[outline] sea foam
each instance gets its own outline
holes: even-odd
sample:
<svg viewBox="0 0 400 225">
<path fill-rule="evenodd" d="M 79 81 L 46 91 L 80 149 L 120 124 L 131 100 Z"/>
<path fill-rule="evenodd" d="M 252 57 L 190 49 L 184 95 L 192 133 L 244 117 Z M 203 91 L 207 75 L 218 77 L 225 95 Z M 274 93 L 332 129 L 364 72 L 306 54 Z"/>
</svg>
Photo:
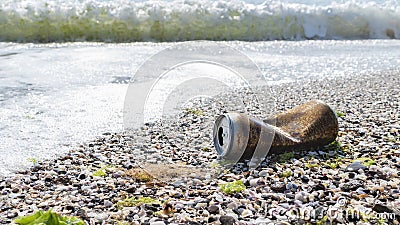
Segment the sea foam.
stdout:
<svg viewBox="0 0 400 225">
<path fill-rule="evenodd" d="M 48 0 L 8 0 L 0 2 L 0 41 L 25 42 L 52 42 L 85 41 L 123 42 L 140 41 L 175 41 L 198 40 L 241 40 L 248 41 L 281 40 L 328 39 L 400 39 L 400 4 L 395 1 L 385 4 L 371 3 L 365 3 L 358 1 L 335 2 L 323 5 L 291 3 L 285 3 L 274 1 L 267 1 L 259 4 L 247 2 L 218 0 L 214 1 L 203 0 L 157 1 L 138 2 L 126 0 L 115 1 L 93 0 L 72 1 Z"/>
</svg>

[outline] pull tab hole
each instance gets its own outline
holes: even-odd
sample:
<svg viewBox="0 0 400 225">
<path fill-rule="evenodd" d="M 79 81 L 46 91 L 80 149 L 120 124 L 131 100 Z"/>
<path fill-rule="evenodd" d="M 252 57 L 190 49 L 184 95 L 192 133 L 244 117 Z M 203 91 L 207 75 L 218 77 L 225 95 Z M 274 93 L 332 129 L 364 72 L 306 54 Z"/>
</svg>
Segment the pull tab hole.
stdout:
<svg viewBox="0 0 400 225">
<path fill-rule="evenodd" d="M 221 126 L 218 130 L 218 141 L 220 146 L 223 146 L 224 145 L 223 138 L 223 129 Z"/>
</svg>

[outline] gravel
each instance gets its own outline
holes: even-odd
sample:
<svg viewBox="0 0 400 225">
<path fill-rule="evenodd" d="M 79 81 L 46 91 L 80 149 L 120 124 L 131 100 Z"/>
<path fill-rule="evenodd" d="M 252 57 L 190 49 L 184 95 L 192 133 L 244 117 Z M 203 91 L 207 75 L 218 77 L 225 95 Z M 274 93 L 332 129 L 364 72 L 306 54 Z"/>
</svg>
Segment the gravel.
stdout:
<svg viewBox="0 0 400 225">
<path fill-rule="evenodd" d="M 161 124 L 149 124 L 138 130 L 121 133 L 105 133 L 95 140 L 78 146 L 60 158 L 35 163 L 29 170 L 19 172 L 12 176 L 0 178 L 0 224 L 8 224 L 18 216 L 28 215 L 40 209 L 45 210 L 51 209 L 62 214 L 79 216 L 89 224 L 262 224 L 274 223 L 283 224 L 325 223 L 340 224 L 356 224 L 384 222 L 397 225 L 400 220 L 399 180 L 400 156 L 400 93 L 400 71 L 390 71 L 384 74 L 374 74 L 370 76 L 308 81 L 282 84 L 272 87 L 272 94 L 262 94 L 266 98 L 259 101 L 275 100 L 277 113 L 313 99 L 323 100 L 344 115 L 338 118 L 340 129 L 338 141 L 341 145 L 305 152 L 295 152 L 293 158 L 282 161 L 279 155 L 268 156 L 258 169 L 250 171 L 241 163 L 227 171 L 215 163 L 217 156 L 212 144 L 212 126 L 216 116 L 233 107 L 223 103 L 230 102 L 232 95 L 227 94 L 217 97 L 214 103 L 203 100 L 193 103 L 194 110 L 185 110 L 172 120 L 166 120 Z M 219 188 L 219 184 L 241 179 L 247 188 L 239 193 L 225 194 Z M 247 110 L 249 114 L 263 119 L 267 116 L 264 110 L 254 107 Z M 360 218 L 351 218 L 350 212 L 359 212 Z M 261 93 L 269 88 L 261 87 L 256 90 Z M 332 215 L 332 211 L 345 213 Z M 144 196 L 149 201 L 144 204 Z"/>
</svg>

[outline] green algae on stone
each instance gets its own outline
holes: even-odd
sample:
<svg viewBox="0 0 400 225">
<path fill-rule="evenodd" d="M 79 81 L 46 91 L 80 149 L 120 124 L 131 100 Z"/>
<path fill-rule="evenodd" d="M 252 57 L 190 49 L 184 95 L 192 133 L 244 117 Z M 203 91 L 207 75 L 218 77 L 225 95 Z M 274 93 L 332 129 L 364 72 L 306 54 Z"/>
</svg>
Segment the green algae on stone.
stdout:
<svg viewBox="0 0 400 225">
<path fill-rule="evenodd" d="M 341 164 L 343 164 L 342 160 L 344 159 L 340 157 L 332 159 L 329 160 L 325 163 L 323 164 L 329 167 L 330 169 L 334 169 L 338 168 Z"/>
<path fill-rule="evenodd" d="M 133 168 L 131 169 L 126 171 L 126 175 L 127 175 L 132 178 L 137 182 L 149 182 L 154 180 L 155 178 L 155 177 L 145 170 L 141 168 Z"/>
<path fill-rule="evenodd" d="M 208 147 L 202 147 L 200 150 L 204 152 L 209 152 L 212 150 Z"/>
<path fill-rule="evenodd" d="M 104 166 L 100 168 L 91 174 L 94 176 L 105 177 L 107 174 L 107 169 L 111 169 L 115 167 L 109 165 L 105 166 Z"/>
<path fill-rule="evenodd" d="M 369 167 L 367 166 L 375 165 L 376 163 L 373 159 L 364 157 L 360 157 L 362 158 L 358 158 L 354 160 L 353 159 L 353 163 L 354 161 L 358 161 L 362 163 L 363 165 Z"/>
<path fill-rule="evenodd" d="M 159 201 L 150 197 L 142 197 L 136 198 L 132 197 L 134 198 L 127 198 L 121 201 L 117 202 L 117 207 L 120 208 L 126 207 L 139 206 L 145 204 L 153 204 L 153 203 L 157 204 L 161 204 Z"/>
<path fill-rule="evenodd" d="M 281 163 L 285 163 L 290 160 L 294 158 L 294 153 L 292 152 L 288 152 L 284 153 L 280 155 L 279 154 L 279 159 L 277 160 Z"/>
<path fill-rule="evenodd" d="M 344 117 L 346 114 L 343 112 L 339 111 L 335 111 L 335 112 L 338 118 L 339 117 Z"/>
<path fill-rule="evenodd" d="M 199 116 L 200 116 L 204 115 L 204 111 L 197 109 L 189 108 L 187 108 L 184 110 L 185 114 L 193 114 Z"/>
<path fill-rule="evenodd" d="M 103 177 L 107 175 L 106 170 L 103 168 L 101 168 L 91 174 L 94 176 L 98 176 Z"/>
<path fill-rule="evenodd" d="M 230 182 L 218 185 L 223 193 L 228 194 L 238 193 L 246 189 L 246 188 L 242 181 L 241 180 L 237 180 L 237 181 Z"/>
<path fill-rule="evenodd" d="M 334 140 L 336 141 L 331 142 L 328 146 L 329 149 L 336 150 L 341 150 L 342 146 L 342 143 L 340 141 Z"/>
<path fill-rule="evenodd" d="M 281 175 L 279 176 L 284 178 L 292 176 L 292 171 L 288 170 L 283 172 L 280 174 Z"/>
<path fill-rule="evenodd" d="M 340 165 L 336 162 L 329 162 L 331 163 L 326 163 L 327 166 L 331 169 L 335 169 Z"/>
<path fill-rule="evenodd" d="M 28 158 L 27 160 L 30 162 L 34 163 L 32 164 L 36 166 L 38 162 L 39 161 L 35 158 Z"/>
<path fill-rule="evenodd" d="M 321 165 L 314 163 L 306 163 L 305 166 L 309 169 L 318 167 Z"/>
<path fill-rule="evenodd" d="M 327 224 L 328 216 L 326 215 L 318 221 L 315 223 L 318 225 L 323 225 Z"/>
</svg>

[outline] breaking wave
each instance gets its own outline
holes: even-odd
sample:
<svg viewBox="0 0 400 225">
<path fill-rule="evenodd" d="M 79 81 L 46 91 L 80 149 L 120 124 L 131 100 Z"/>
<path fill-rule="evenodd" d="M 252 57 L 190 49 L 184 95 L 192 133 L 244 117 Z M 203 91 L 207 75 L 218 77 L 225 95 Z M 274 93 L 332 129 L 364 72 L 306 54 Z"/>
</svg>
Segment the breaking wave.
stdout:
<svg viewBox="0 0 400 225">
<path fill-rule="evenodd" d="M 354 1 L 350 1 L 343 3 L 332 3 L 328 5 L 310 5 L 295 3 L 279 3 L 272 1 L 267 1 L 261 4 L 236 1 L 231 2 L 223 0 L 211 1 L 206 0 L 154 1 L 138 2 L 127 0 L 114 1 L 94 0 L 67 1 L 55 0 L 7 0 L 0 3 L 0 41 L 23 42 L 60 42 L 83 41 L 120 42 L 145 41 L 175 41 L 198 40 L 239 40 L 248 41 L 281 40 L 328 39 L 400 39 L 400 5 L 394 1 L 389 4 L 366 3 Z"/>
</svg>

